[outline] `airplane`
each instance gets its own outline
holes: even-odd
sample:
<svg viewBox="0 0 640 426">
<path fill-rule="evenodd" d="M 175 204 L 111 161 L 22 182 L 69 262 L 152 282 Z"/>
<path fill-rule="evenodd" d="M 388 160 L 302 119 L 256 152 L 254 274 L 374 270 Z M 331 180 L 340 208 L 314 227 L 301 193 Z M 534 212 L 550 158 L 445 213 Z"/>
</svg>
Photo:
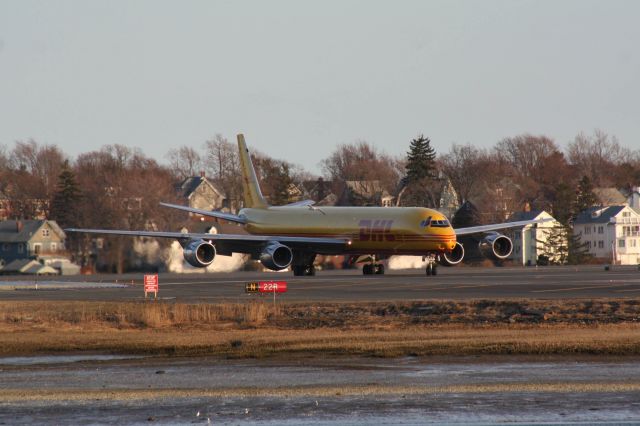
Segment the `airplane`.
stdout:
<svg viewBox="0 0 640 426">
<path fill-rule="evenodd" d="M 177 239 L 183 248 L 184 259 L 194 267 L 208 267 L 217 255 L 230 256 L 235 252 L 248 254 L 270 270 L 278 271 L 291 267 L 294 276 L 315 276 L 314 262 L 316 255 L 348 255 L 352 259 L 366 258 L 368 262 L 363 267 L 363 275 L 384 274 L 384 265 L 377 262 L 393 255 L 419 255 L 426 261 L 426 275 L 437 275 L 437 265 L 454 266 L 463 261 L 465 251 L 457 236 L 481 233 L 478 247 L 483 256 L 497 260 L 507 259 L 514 246 L 508 237 L 495 231 L 547 221 L 551 219 L 529 220 L 453 229 L 446 216 L 434 209 L 415 207 L 317 207 L 311 199 L 280 206 L 270 206 L 263 197 L 243 134 L 237 135 L 241 169 L 244 206 L 237 215 L 160 202 L 162 206 L 242 224 L 249 235 L 144 231 L 69 228 L 64 231 L 75 232 Z"/>
</svg>

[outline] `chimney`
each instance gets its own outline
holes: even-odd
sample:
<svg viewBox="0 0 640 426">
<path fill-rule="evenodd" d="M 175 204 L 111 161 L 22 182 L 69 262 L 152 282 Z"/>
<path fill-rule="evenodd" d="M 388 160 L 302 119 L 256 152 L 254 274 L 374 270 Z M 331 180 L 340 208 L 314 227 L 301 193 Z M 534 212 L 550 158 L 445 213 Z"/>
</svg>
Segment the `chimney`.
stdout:
<svg viewBox="0 0 640 426">
<path fill-rule="evenodd" d="M 205 178 L 206 176 L 206 175 L 205 171 L 200 171 L 200 176 L 201 178 Z"/>
<path fill-rule="evenodd" d="M 20 220 L 16 220 L 16 232 L 19 233 L 23 230 L 23 222 Z"/>
</svg>

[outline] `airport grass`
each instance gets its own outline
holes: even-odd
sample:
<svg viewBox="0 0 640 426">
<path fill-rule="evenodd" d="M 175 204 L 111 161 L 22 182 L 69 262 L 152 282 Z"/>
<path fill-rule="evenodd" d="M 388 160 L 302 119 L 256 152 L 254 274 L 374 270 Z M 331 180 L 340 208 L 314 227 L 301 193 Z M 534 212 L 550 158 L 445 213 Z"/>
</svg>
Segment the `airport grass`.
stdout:
<svg viewBox="0 0 640 426">
<path fill-rule="evenodd" d="M 631 299 L 603 300 L 500 300 L 349 303 L 282 304 L 275 308 L 268 300 L 245 303 L 194 304 L 159 302 L 0 302 L 0 356 L 81 352 L 101 352 L 165 356 L 215 356 L 238 358 L 292 356 L 368 356 L 383 357 L 441 355 L 479 355 L 502 354 L 537 355 L 565 354 L 640 355 L 640 300 Z"/>
</svg>

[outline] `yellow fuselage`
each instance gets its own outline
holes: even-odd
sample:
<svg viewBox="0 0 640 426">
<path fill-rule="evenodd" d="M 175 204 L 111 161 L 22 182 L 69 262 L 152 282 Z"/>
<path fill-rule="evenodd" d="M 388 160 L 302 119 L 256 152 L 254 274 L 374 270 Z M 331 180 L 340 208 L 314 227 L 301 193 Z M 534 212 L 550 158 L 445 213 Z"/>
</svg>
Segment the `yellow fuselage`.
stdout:
<svg viewBox="0 0 640 426">
<path fill-rule="evenodd" d="M 279 235 L 309 237 L 342 238 L 352 241 L 346 248 L 347 253 L 374 254 L 409 254 L 422 255 L 435 252 L 450 252 L 456 245 L 456 234 L 447 221 L 444 226 L 436 221 L 446 221 L 446 217 L 436 210 L 421 208 L 365 207 L 318 207 L 313 209 L 304 207 L 271 207 L 266 209 L 246 208 L 239 213 L 247 219 L 246 230 L 253 235 Z"/>
</svg>

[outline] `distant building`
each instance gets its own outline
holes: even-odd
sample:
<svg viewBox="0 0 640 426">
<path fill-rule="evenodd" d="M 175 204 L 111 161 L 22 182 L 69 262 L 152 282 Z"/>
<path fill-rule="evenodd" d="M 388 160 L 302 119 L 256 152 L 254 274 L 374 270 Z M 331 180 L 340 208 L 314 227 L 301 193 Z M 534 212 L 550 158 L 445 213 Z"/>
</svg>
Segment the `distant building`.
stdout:
<svg viewBox="0 0 640 426">
<path fill-rule="evenodd" d="M 545 245 L 553 229 L 559 229 L 561 224 L 545 211 L 528 211 L 526 212 L 518 212 L 509 217 L 508 221 L 518 221 L 542 219 L 552 219 L 551 221 L 527 225 L 520 228 L 515 228 L 509 232 L 512 236 L 513 248 L 512 253 L 508 258 L 521 265 L 536 265 L 541 255 L 549 252 Z M 552 258 L 550 259 L 552 262 L 556 260 Z"/>
<path fill-rule="evenodd" d="M 627 197 L 624 196 L 621 191 L 613 187 L 602 187 L 598 188 L 594 188 L 593 192 L 597 199 L 599 206 L 611 206 L 622 205 L 627 203 Z"/>
<path fill-rule="evenodd" d="M 640 213 L 640 187 L 634 186 L 628 191 L 624 191 L 624 195 L 626 196 L 626 204 Z"/>
<path fill-rule="evenodd" d="M 50 256 L 59 256 L 65 249 L 64 243 L 66 236 L 65 234 L 55 221 L 43 220 L 7 220 L 0 223 L 0 258 L 6 264 L 17 259 L 35 259 Z"/>
<path fill-rule="evenodd" d="M 220 210 L 224 208 L 229 208 L 228 201 L 223 191 L 207 178 L 203 172 L 200 176 L 189 177 L 182 182 L 178 188 L 179 195 L 184 199 L 189 207 L 206 210 Z M 192 213 L 189 213 L 190 217 L 202 218 L 203 216 Z"/>
<path fill-rule="evenodd" d="M 458 200 L 458 195 L 453 186 L 449 178 L 443 177 L 442 183 L 442 188 L 440 192 L 440 196 L 438 208 L 439 211 L 449 218 L 453 218 L 453 217 L 460 207 L 460 204 Z"/>
<path fill-rule="evenodd" d="M 586 244 L 590 254 L 595 257 L 608 260 L 615 264 L 640 264 L 640 212 L 626 205 L 603 207 L 593 207 L 580 213 L 574 222 L 574 234 L 580 236 L 582 242 Z"/>
</svg>

